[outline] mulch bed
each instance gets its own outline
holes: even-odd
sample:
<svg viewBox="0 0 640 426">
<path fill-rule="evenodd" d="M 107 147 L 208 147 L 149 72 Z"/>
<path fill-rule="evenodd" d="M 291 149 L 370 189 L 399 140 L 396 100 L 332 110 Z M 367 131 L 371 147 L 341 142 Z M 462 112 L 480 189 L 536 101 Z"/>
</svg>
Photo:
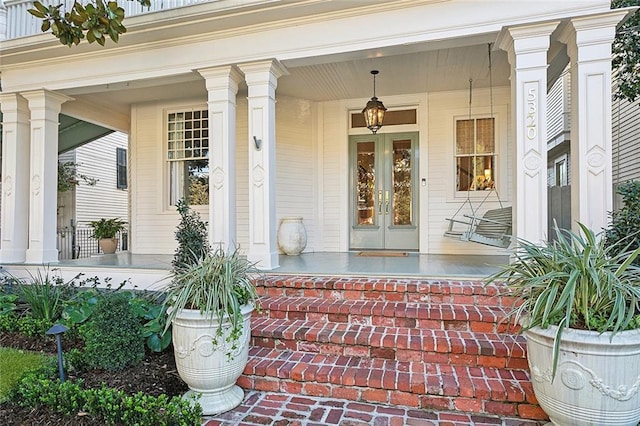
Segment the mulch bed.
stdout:
<svg viewBox="0 0 640 426">
<path fill-rule="evenodd" d="M 68 380 L 83 379 L 85 387 L 100 387 L 103 382 L 108 387 L 119 389 L 129 394 L 140 392 L 156 396 L 164 394 L 170 397 L 180 395 L 188 390 L 186 384 L 179 378 L 174 361 L 173 350 L 170 348 L 162 353 L 147 353 L 145 358 L 140 364 L 120 371 L 90 370 L 79 374 L 69 375 Z M 101 424 L 99 420 L 85 415 L 66 416 L 45 408 L 23 408 L 11 403 L 2 403 L 0 407 L 0 425 L 22 425 L 55 426 L 59 425 L 80 426 Z M 43 338 L 30 338 L 18 333 L 0 333 L 0 346 L 9 347 L 52 354 L 56 354 L 56 343 L 54 338 L 50 336 Z M 81 347 L 81 342 L 68 340 L 63 338 L 63 351 L 75 347 Z"/>
</svg>

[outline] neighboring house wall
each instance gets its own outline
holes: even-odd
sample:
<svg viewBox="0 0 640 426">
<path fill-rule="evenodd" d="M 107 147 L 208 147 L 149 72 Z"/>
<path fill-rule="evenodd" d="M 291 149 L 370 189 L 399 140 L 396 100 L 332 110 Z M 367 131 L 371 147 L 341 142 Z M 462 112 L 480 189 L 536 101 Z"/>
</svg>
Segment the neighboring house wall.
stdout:
<svg viewBox="0 0 640 426">
<path fill-rule="evenodd" d="M 128 220 L 128 189 L 117 189 L 116 176 L 116 148 L 122 148 L 127 149 L 128 143 L 126 134 L 119 132 L 115 132 L 104 137 L 59 156 L 59 162 L 71 161 L 77 164 L 77 175 L 84 175 L 91 179 L 95 179 L 95 184 L 91 185 L 79 178 L 79 184 L 73 190 L 58 194 L 58 228 L 70 226 L 70 219 L 74 220 L 78 227 L 87 227 L 89 222 L 97 219 L 117 217 Z"/>
<path fill-rule="evenodd" d="M 571 179 L 570 142 L 570 130 L 571 122 L 570 118 L 571 106 L 570 79 L 569 69 L 567 67 L 549 90 L 547 95 L 548 121 L 547 137 L 548 145 L 547 170 L 548 182 L 548 186 L 563 186 L 570 185 Z"/>
<path fill-rule="evenodd" d="M 619 184 L 623 183 L 630 180 L 640 180 L 640 98 L 633 102 L 621 99 L 614 99 L 612 113 L 612 132 L 613 178 L 614 189 Z M 622 205 L 622 198 L 617 193 L 614 199 L 614 208 L 619 209 Z"/>
</svg>

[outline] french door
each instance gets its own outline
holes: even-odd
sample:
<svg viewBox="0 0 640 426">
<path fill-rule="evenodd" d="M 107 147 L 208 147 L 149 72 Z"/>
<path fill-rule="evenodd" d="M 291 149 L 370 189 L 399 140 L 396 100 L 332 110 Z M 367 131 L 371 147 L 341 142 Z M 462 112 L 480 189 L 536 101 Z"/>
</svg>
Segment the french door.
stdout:
<svg viewBox="0 0 640 426">
<path fill-rule="evenodd" d="M 350 249 L 361 249 L 417 250 L 419 246 L 418 221 L 417 160 L 418 136 L 416 132 L 404 133 L 350 136 Z"/>
</svg>

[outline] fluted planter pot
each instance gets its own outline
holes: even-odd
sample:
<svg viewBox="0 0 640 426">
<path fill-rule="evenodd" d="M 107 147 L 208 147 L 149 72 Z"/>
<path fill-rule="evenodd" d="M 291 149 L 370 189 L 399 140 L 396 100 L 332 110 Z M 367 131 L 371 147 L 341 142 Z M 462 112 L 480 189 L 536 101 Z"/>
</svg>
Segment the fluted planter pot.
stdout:
<svg viewBox="0 0 640 426">
<path fill-rule="evenodd" d="M 280 225 L 278 232 L 278 243 L 281 250 L 288 255 L 299 255 L 305 249 L 307 242 L 307 234 L 304 226 L 302 217 L 284 217 Z"/>
<path fill-rule="evenodd" d="M 640 330 L 619 331 L 611 340 L 611 333 L 600 334 L 592 331 L 565 329 L 562 334 L 556 375 L 552 382 L 553 352 L 553 342 L 557 327 L 542 329 L 537 327 L 524 332 L 527 340 L 528 357 L 534 391 L 541 407 L 547 414 L 553 424 L 565 426 L 581 426 L 590 425 L 597 426 L 620 425 L 636 426 L 640 420 Z"/>
<path fill-rule="evenodd" d="M 106 254 L 113 254 L 116 252 L 119 241 L 119 239 L 117 238 L 104 238 L 99 240 L 99 246 L 103 253 Z"/>
<path fill-rule="evenodd" d="M 247 364 L 250 335 L 250 320 L 254 305 L 243 305 L 242 310 L 243 320 L 242 335 L 237 341 L 237 347 L 233 349 L 233 342 L 226 342 L 232 328 L 228 321 L 223 324 L 223 336 L 217 336 L 218 322 L 216 318 L 212 321 L 201 314 L 199 310 L 184 309 L 178 312 L 172 324 L 172 334 L 176 364 L 179 375 L 190 389 L 183 397 L 190 398 L 200 394 L 199 402 L 205 415 L 214 415 L 233 409 L 241 403 L 244 397 L 244 391 L 235 384 Z"/>
</svg>

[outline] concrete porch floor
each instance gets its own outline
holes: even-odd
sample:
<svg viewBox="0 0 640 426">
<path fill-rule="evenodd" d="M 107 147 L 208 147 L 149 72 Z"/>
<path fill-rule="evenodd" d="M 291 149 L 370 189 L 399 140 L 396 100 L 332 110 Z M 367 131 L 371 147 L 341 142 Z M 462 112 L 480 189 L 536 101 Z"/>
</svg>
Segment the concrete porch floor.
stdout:
<svg viewBox="0 0 640 426">
<path fill-rule="evenodd" d="M 269 274 L 286 275 L 384 276 L 401 277 L 409 277 L 422 276 L 435 278 L 442 277 L 484 277 L 496 271 L 500 265 L 506 265 L 509 260 L 508 255 L 499 256 L 491 255 L 444 255 L 409 253 L 405 256 L 362 256 L 357 252 L 315 252 L 292 256 L 280 255 L 278 268 L 264 272 Z M 127 252 L 121 252 L 113 255 L 100 255 L 82 259 L 61 261 L 56 267 L 120 269 L 145 269 L 170 271 L 172 255 L 156 255 L 134 254 Z"/>
</svg>

